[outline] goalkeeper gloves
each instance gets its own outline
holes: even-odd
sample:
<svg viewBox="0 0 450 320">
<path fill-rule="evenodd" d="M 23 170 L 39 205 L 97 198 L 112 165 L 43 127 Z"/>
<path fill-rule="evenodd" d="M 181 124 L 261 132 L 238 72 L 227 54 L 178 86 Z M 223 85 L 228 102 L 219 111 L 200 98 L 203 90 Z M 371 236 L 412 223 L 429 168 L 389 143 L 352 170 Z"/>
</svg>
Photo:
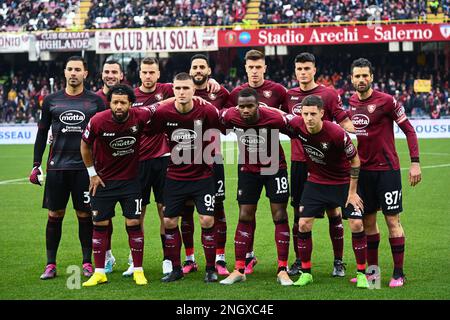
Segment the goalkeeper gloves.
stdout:
<svg viewBox="0 0 450 320">
<path fill-rule="evenodd" d="M 43 172 L 41 166 L 42 165 L 38 162 L 36 162 L 35 161 L 34 166 L 29 177 L 29 181 L 34 184 L 40 185 L 41 186 L 44 179 L 43 176 Z"/>
</svg>

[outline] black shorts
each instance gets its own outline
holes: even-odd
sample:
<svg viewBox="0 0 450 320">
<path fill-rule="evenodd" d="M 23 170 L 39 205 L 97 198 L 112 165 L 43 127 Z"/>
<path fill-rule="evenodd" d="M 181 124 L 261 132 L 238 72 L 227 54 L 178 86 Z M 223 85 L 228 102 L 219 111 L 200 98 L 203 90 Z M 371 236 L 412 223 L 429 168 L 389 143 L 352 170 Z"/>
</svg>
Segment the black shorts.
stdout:
<svg viewBox="0 0 450 320">
<path fill-rule="evenodd" d="M 300 202 L 301 198 L 307 178 L 307 166 L 306 162 L 295 161 L 291 161 L 291 182 L 290 180 L 291 188 L 291 207 L 298 208 L 301 204 Z"/>
<path fill-rule="evenodd" d="M 368 214 L 375 213 L 379 210 L 382 209 L 383 214 L 388 215 L 394 215 L 402 212 L 402 187 L 400 170 L 378 171 L 373 171 L 361 170 L 360 173 L 358 183 L 358 192 L 364 203 L 364 211 Z"/>
<path fill-rule="evenodd" d="M 164 193 L 164 217 L 173 218 L 181 215 L 185 206 L 186 201 L 193 200 L 199 214 L 213 216 L 214 214 L 215 188 L 214 177 L 204 179 L 189 181 L 174 180 L 166 177 L 165 188 L 169 191 Z"/>
<path fill-rule="evenodd" d="M 215 183 L 215 201 L 218 202 L 223 202 L 225 199 L 225 184 L 224 165 L 222 164 L 214 163 L 213 166 L 213 171 Z"/>
<path fill-rule="evenodd" d="M 287 203 L 289 200 L 289 192 L 288 175 L 286 169 L 280 169 L 276 175 L 264 175 L 239 171 L 238 176 L 238 183 L 237 200 L 239 204 L 257 204 L 264 186 L 266 190 L 266 197 L 268 197 L 271 203 Z"/>
<path fill-rule="evenodd" d="M 115 207 L 118 201 L 120 203 L 122 210 L 124 216 L 129 219 L 139 219 L 141 214 L 142 202 L 140 191 L 140 186 L 138 178 L 133 180 L 113 181 L 104 181 L 106 187 L 99 186 L 96 191 L 96 195 L 91 197 L 91 201 L 93 220 L 96 222 L 108 220 L 115 216 Z"/>
<path fill-rule="evenodd" d="M 168 162 L 169 157 L 160 157 L 139 162 L 139 179 L 141 187 L 142 205 L 145 206 L 150 203 L 150 195 L 153 187 L 154 198 L 156 203 L 163 203 L 163 194 L 165 178 L 167 170 Z"/>
<path fill-rule="evenodd" d="M 325 210 L 330 209 L 341 208 L 343 218 L 348 219 L 362 219 L 362 213 L 355 211 L 352 205 L 344 207 L 348 197 L 349 184 L 331 185 L 319 184 L 307 181 L 302 195 L 301 202 L 304 208 L 300 213 L 300 217 L 305 218 L 323 218 L 324 216 Z"/>
<path fill-rule="evenodd" d="M 72 196 L 72 202 L 75 210 L 91 213 L 89 190 L 89 178 L 87 170 L 48 170 L 47 172 L 44 192 L 43 207 L 52 211 L 62 210 L 66 208 L 70 196 Z"/>
</svg>

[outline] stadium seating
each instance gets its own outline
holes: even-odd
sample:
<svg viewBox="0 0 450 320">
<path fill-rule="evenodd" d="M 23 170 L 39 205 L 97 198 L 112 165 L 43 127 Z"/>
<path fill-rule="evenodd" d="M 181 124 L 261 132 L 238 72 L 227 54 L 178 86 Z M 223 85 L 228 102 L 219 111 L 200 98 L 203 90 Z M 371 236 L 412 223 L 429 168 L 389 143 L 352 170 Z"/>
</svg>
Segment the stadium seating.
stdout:
<svg viewBox="0 0 450 320">
<path fill-rule="evenodd" d="M 134 2 L 122 0 L 92 0 L 92 5 L 85 23 L 86 28 L 130 28 L 153 27 L 200 26 L 218 26 L 231 25 L 242 20 L 245 14 L 246 0 L 234 1 L 228 0 L 224 1 L 214 0 L 167 0 L 163 1 L 157 0 L 142 0 Z"/>
<path fill-rule="evenodd" d="M 74 23 L 73 19 L 79 8 L 79 1 L 75 0 L 61 0 L 57 1 L 51 0 L 26 1 L 14 0 L 0 0 L 0 31 L 6 32 L 17 31 L 55 30 L 59 28 L 71 28 Z"/>
</svg>

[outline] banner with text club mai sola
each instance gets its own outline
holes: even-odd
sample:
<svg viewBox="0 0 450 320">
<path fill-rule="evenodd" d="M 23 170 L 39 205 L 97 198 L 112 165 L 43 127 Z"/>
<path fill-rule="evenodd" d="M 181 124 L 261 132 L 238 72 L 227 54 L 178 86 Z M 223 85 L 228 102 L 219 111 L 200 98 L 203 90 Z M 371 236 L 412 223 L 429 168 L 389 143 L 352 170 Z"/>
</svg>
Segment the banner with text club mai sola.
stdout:
<svg viewBox="0 0 450 320">
<path fill-rule="evenodd" d="M 189 29 L 159 29 L 139 30 L 127 29 L 123 30 L 101 31 L 96 32 L 96 53 L 100 54 L 111 53 L 140 52 L 176 52 L 199 51 L 213 51 L 218 50 L 218 30 L 214 28 L 191 28 Z"/>
</svg>

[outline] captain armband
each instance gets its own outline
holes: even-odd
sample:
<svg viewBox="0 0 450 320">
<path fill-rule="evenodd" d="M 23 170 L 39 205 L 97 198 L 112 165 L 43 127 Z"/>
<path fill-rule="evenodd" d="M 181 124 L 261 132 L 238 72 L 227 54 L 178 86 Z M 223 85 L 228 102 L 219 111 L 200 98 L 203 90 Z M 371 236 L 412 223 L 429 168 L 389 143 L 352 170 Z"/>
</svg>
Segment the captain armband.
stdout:
<svg viewBox="0 0 450 320">
<path fill-rule="evenodd" d="M 351 167 L 350 172 L 350 177 L 353 179 L 358 179 L 360 171 L 360 167 Z"/>
</svg>

